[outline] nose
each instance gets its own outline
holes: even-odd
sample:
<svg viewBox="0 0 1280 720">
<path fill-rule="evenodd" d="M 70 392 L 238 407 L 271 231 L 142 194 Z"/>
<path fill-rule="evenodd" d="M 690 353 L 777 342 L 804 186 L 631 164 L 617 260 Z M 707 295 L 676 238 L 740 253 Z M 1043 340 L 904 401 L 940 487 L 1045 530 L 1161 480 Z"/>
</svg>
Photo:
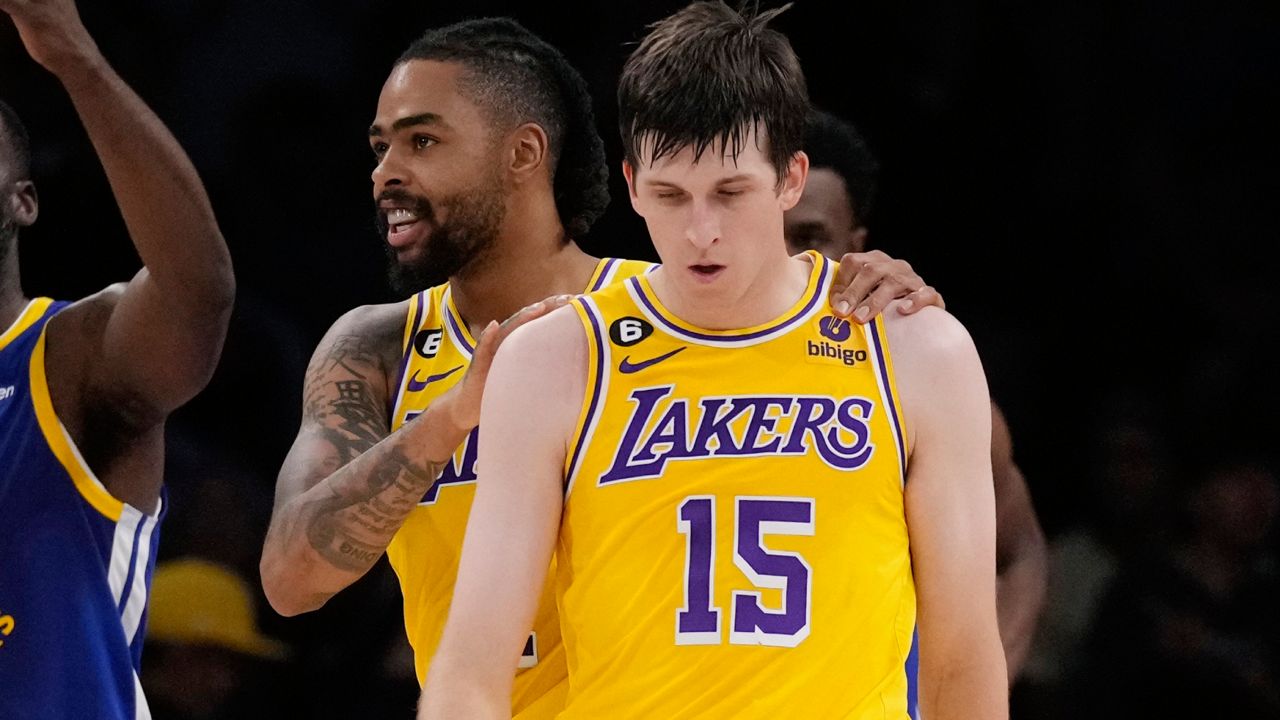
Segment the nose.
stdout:
<svg viewBox="0 0 1280 720">
<path fill-rule="evenodd" d="M 389 149 L 382 157 L 371 173 L 375 199 L 386 188 L 408 185 L 409 176 L 394 150 Z"/>
<path fill-rule="evenodd" d="M 707 203 L 699 202 L 694 202 L 686 231 L 686 239 L 697 248 L 701 250 L 709 248 L 720 240 L 720 224 L 718 212 Z"/>
</svg>

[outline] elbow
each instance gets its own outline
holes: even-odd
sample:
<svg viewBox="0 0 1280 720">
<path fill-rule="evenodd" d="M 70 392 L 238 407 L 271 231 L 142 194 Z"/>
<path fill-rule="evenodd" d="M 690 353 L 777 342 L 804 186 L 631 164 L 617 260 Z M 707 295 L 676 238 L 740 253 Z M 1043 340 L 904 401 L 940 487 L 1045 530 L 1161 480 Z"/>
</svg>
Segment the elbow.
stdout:
<svg viewBox="0 0 1280 720">
<path fill-rule="evenodd" d="M 212 326 L 226 328 L 229 322 L 237 291 L 233 262 L 220 232 L 215 225 L 210 230 L 211 240 L 214 250 L 209 256 L 182 271 L 176 279 L 181 283 L 182 291 L 196 302 L 196 306 Z"/>
<path fill-rule="evenodd" d="M 224 252 L 221 258 L 208 269 L 200 298 L 209 313 L 214 316 L 223 328 L 228 325 L 236 296 L 237 287 L 232 262 L 229 255 Z"/>
<path fill-rule="evenodd" d="M 287 571 L 283 566 L 290 564 L 287 559 L 272 557 L 272 553 L 264 552 L 260 565 L 260 571 L 264 593 L 268 602 L 274 611 L 283 617 L 292 617 L 319 609 L 325 604 L 330 596 L 308 589 L 305 574 Z"/>
</svg>

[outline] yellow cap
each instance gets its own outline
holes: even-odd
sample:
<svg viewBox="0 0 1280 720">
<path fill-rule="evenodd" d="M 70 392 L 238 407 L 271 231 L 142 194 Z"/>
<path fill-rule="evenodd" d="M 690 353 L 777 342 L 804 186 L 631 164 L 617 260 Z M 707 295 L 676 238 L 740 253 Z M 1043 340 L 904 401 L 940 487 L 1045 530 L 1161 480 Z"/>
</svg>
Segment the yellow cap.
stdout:
<svg viewBox="0 0 1280 720">
<path fill-rule="evenodd" d="M 147 634 L 148 639 L 162 642 L 213 645 L 260 658 L 281 659 L 287 654 L 286 646 L 261 634 L 257 629 L 252 597 L 247 584 L 234 573 L 214 563 L 198 559 L 188 558 L 161 563 L 155 570 L 151 592 Z"/>
</svg>

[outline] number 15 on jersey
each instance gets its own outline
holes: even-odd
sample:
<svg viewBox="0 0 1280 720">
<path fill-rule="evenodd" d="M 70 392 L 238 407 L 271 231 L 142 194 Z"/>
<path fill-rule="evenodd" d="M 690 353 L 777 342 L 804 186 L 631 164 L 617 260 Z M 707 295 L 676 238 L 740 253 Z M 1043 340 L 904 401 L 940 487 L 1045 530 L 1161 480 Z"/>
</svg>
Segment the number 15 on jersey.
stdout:
<svg viewBox="0 0 1280 720">
<path fill-rule="evenodd" d="M 811 567 L 799 553 L 767 550 L 765 535 L 813 536 L 814 532 L 814 502 L 812 498 L 740 496 L 734 499 L 733 541 L 734 563 L 755 587 L 782 590 L 782 609 L 770 610 L 761 605 L 761 592 L 750 590 L 732 590 L 729 643 L 733 644 L 796 647 L 810 634 Z M 716 558 L 716 498 L 712 496 L 689 496 L 677 507 L 677 528 L 686 538 L 684 605 L 676 611 L 675 641 L 676 645 L 712 645 L 722 643 L 721 609 L 713 605 Z"/>
</svg>

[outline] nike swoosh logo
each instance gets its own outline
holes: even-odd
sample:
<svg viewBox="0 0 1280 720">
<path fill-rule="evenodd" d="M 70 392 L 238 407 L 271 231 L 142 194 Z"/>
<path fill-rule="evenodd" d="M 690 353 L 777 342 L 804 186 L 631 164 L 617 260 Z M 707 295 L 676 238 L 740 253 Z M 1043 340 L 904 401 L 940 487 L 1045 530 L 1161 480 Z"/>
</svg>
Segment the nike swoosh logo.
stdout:
<svg viewBox="0 0 1280 720">
<path fill-rule="evenodd" d="M 629 356 L 623 358 L 618 367 L 619 371 L 624 374 L 630 374 L 638 372 L 670 358 L 684 350 L 688 346 L 683 346 L 659 356 L 646 360 L 631 364 Z"/>
<path fill-rule="evenodd" d="M 414 374 L 410 379 L 408 383 L 408 391 L 415 392 L 422 390 L 432 383 L 447 377 L 462 369 L 461 365 L 442 373 L 428 376 L 425 380 L 418 380 L 418 371 L 415 370 Z"/>
</svg>

